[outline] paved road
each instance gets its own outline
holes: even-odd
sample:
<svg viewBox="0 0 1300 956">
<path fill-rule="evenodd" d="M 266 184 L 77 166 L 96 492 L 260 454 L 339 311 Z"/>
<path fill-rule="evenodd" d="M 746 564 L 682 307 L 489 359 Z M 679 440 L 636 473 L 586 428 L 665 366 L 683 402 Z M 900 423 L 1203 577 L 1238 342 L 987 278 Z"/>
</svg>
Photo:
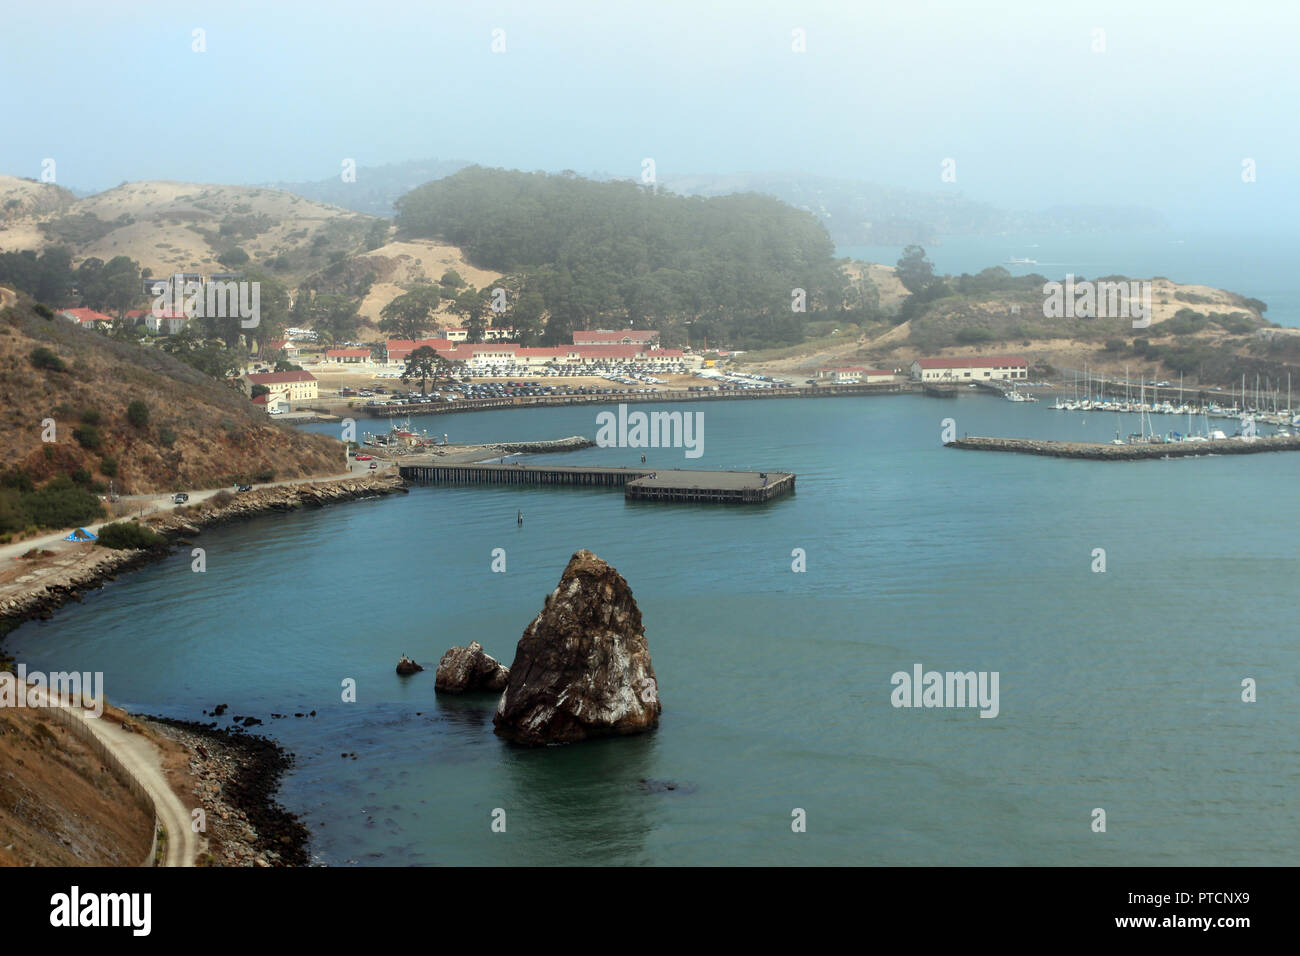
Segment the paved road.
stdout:
<svg viewBox="0 0 1300 956">
<path fill-rule="evenodd" d="M 166 854 L 162 865 L 172 867 L 194 867 L 200 839 L 192 830 L 190 813 L 165 778 L 160 751 L 146 736 L 125 730 L 118 722 L 100 718 L 81 718 L 77 708 L 69 708 L 78 719 L 82 719 L 94 735 L 110 749 L 147 792 L 153 801 L 159 818 L 166 830 L 167 836 Z M 38 703 L 49 703 L 48 688 L 36 688 Z"/>
<path fill-rule="evenodd" d="M 63 539 L 71 529 L 64 530 L 0 546 L 0 561 L 6 561 L 20 556 L 33 548 L 42 548 L 58 552 L 73 548 L 86 547 L 82 542 L 65 542 Z M 170 493 L 154 495 L 121 496 L 121 501 L 136 506 L 132 514 L 119 518 L 84 526 L 96 535 L 103 524 L 151 514 L 174 507 Z M 255 485 L 254 490 L 270 487 L 284 486 L 342 479 L 391 471 L 391 463 L 380 461 L 379 468 L 373 471 L 368 468 L 369 462 L 350 461 L 350 467 L 348 472 L 328 476 L 293 479 Z M 187 504 L 194 505 L 204 501 L 221 491 L 231 488 L 191 491 Z"/>
</svg>

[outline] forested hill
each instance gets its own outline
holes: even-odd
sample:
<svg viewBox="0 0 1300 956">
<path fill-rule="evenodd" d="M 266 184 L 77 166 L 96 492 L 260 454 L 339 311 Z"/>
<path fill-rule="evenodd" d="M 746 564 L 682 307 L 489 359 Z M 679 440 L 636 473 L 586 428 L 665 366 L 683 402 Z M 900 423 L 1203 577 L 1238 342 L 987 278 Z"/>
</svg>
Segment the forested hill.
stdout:
<svg viewBox="0 0 1300 956">
<path fill-rule="evenodd" d="M 822 310 L 841 308 L 846 285 L 827 232 L 814 216 L 768 196 L 745 194 L 708 198 L 686 197 L 623 181 L 597 182 L 573 176 L 472 167 L 409 192 L 397 202 L 399 228 L 407 237 L 442 239 L 460 247 L 473 265 L 508 273 L 514 325 L 536 321 L 544 343 L 564 342 L 574 328 L 629 325 L 662 330 L 665 344 L 723 342 L 760 346 L 798 342 L 805 323 Z M 806 312 L 792 309 L 795 289 L 806 291 Z"/>
</svg>

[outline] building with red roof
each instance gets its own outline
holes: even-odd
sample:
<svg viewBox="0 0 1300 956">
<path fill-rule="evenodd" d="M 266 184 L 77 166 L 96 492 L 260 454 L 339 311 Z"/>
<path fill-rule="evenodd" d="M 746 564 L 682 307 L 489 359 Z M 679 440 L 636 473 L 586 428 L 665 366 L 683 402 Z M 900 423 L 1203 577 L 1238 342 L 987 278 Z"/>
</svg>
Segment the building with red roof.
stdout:
<svg viewBox="0 0 1300 956">
<path fill-rule="evenodd" d="M 318 398 L 318 380 L 309 372 L 299 370 L 282 372 L 245 374 L 243 378 L 250 393 L 253 385 L 262 385 L 270 388 L 273 393 L 284 390 L 289 401 L 310 401 Z"/>
<path fill-rule="evenodd" d="M 110 316 L 88 308 L 64 309 L 60 314 L 64 317 L 79 324 L 83 327 L 108 327 L 114 319 Z"/>
</svg>

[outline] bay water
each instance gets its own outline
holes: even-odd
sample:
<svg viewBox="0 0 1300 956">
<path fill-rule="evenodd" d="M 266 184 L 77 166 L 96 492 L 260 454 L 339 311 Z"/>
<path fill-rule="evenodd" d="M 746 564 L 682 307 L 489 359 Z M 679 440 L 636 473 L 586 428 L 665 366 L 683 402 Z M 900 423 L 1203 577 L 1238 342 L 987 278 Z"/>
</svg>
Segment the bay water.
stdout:
<svg viewBox="0 0 1300 956">
<path fill-rule="evenodd" d="M 103 671 L 109 701 L 135 711 L 191 719 L 224 702 L 297 755 L 280 798 L 309 825 L 314 859 L 328 865 L 561 864 L 1295 864 L 1300 858 L 1300 659 L 1295 652 L 1299 456 L 1287 453 L 1109 464 L 943 449 L 940 422 L 952 417 L 957 433 L 1109 440 L 1116 416 L 1068 413 L 964 391 L 956 401 L 913 396 L 713 402 L 662 407 L 704 414 L 704 456 L 688 460 L 681 449 L 646 449 L 651 466 L 797 472 L 796 494 L 755 508 L 630 502 L 608 490 L 414 487 L 410 494 L 279 515 L 203 532 L 207 571 L 193 573 L 187 548 L 9 636 L 4 649 L 34 669 Z M 589 547 L 628 579 L 643 615 L 664 709 L 660 729 L 646 735 L 531 751 L 492 735 L 493 695 L 435 696 L 432 671 L 445 648 L 475 640 L 504 662 L 576 549 Z M 416 417 L 411 425 L 462 442 L 595 436 L 597 406 Z M 999 714 L 988 720 L 971 708 L 895 708 L 891 675 L 923 669 L 999 673 Z M 642 449 L 594 448 L 547 460 L 634 467 Z M 408 679 L 393 673 L 403 652 L 429 669 Z M 1243 680 L 1257 681 L 1258 702 L 1242 702 Z M 504 549 L 506 573 L 491 571 L 494 549 Z M 356 703 L 343 702 L 344 680 L 356 681 Z M 1093 832 L 1096 808 L 1106 811 L 1106 832 Z M 504 811 L 505 833 L 492 830 L 495 810 Z M 269 717 L 316 710 L 316 718 Z"/>
</svg>

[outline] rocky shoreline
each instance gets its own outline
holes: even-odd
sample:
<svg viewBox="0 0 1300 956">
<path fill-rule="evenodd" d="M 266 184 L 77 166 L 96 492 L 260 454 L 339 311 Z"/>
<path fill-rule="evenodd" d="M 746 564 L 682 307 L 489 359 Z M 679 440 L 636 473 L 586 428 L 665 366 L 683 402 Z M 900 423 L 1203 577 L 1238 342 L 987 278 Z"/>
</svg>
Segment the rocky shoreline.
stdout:
<svg viewBox="0 0 1300 956">
<path fill-rule="evenodd" d="M 291 485 L 275 486 L 235 495 L 227 504 L 210 503 L 149 516 L 141 522 L 173 541 L 200 534 L 202 529 L 270 514 L 408 491 L 405 482 L 397 475 L 365 476 Z M 0 638 L 27 620 L 50 619 L 53 611 L 114 580 L 119 574 L 142 567 L 166 556 L 167 549 L 117 551 L 95 547 L 80 556 L 73 566 L 50 570 L 37 569 L 23 578 L 0 591 Z"/>
<path fill-rule="evenodd" d="M 204 809 L 206 849 L 199 854 L 199 865 L 264 867 L 309 865 L 309 828 L 275 800 L 280 780 L 293 763 L 293 755 L 269 738 L 246 733 L 240 728 L 218 728 L 216 724 L 147 716 L 153 731 L 182 745 L 190 755 L 189 772 L 196 783 L 192 793 Z"/>
</svg>

